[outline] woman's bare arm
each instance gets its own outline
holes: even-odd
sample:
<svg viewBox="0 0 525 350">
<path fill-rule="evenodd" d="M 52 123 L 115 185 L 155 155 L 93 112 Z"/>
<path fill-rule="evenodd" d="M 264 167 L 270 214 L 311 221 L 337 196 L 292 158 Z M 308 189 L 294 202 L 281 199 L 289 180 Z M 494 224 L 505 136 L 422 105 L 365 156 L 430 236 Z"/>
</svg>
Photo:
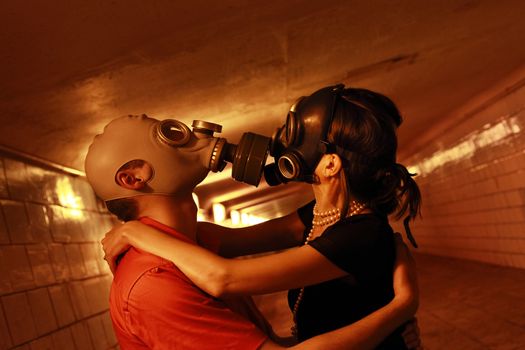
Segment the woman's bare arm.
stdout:
<svg viewBox="0 0 525 350">
<path fill-rule="evenodd" d="M 352 324 L 330 332 L 314 337 L 292 347 L 293 350 L 362 350 L 373 349 L 398 327 L 413 317 L 417 310 L 419 303 L 419 293 L 415 263 L 405 244 L 398 235 L 396 242 L 396 259 L 393 278 L 395 297 L 390 303 L 362 319 Z M 282 349 L 282 347 L 267 341 L 260 350 L 273 350 Z"/>
<path fill-rule="evenodd" d="M 346 275 L 344 271 L 334 265 L 322 255 L 310 246 L 290 249 L 280 253 L 252 259 L 227 259 L 220 257 L 201 247 L 174 238 L 139 222 L 130 222 L 109 232 L 103 242 L 107 253 L 111 257 L 122 250 L 122 246 L 132 245 L 173 261 L 195 284 L 210 294 L 218 297 L 235 294 L 255 294 L 299 287 L 322 282 Z M 394 289 L 396 296 L 393 302 L 356 323 L 338 330 L 311 339 L 299 345 L 294 349 L 371 349 L 395 329 L 413 316 L 417 308 L 418 292 L 410 257 L 404 244 L 396 243 L 397 256 L 394 274 Z M 268 350 L 281 348 L 269 341 L 263 349 Z"/>
<path fill-rule="evenodd" d="M 303 238 L 303 232 L 305 228 L 297 213 L 294 212 L 283 217 L 270 220 L 257 225 L 241 228 L 229 228 L 206 222 L 199 222 L 197 225 L 197 238 L 200 245 L 206 247 L 213 245 L 218 245 L 219 249 L 217 252 L 220 256 L 227 257 L 235 257 L 240 256 L 280 250 L 300 245 Z"/>
<path fill-rule="evenodd" d="M 347 274 L 315 249 L 309 246 L 304 246 L 261 257 L 242 259 L 229 259 L 221 257 L 197 245 L 182 241 L 137 221 L 130 221 L 123 225 L 115 228 L 107 234 L 103 241 L 107 259 L 114 271 L 116 257 L 130 245 L 164 258 L 171 261 L 194 283 L 199 287 L 215 297 L 220 297 L 232 295 L 249 295 L 267 293 L 314 284 L 341 277 Z"/>
</svg>

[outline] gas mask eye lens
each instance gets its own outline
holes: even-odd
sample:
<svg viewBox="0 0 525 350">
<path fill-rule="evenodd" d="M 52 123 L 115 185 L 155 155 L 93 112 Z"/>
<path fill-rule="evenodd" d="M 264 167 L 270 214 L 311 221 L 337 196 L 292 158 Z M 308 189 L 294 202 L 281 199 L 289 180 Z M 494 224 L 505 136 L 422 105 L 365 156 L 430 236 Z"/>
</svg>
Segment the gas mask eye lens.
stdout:
<svg viewBox="0 0 525 350">
<path fill-rule="evenodd" d="M 157 126 L 157 135 L 160 141 L 171 146 L 177 147 L 184 145 L 189 141 L 191 136 L 191 132 L 189 128 L 184 124 L 176 120 L 168 119 L 160 122 Z"/>
<path fill-rule="evenodd" d="M 290 180 L 299 177 L 300 165 L 298 159 L 293 154 L 289 154 L 281 157 L 278 161 L 278 166 L 279 170 L 283 177 Z"/>
</svg>

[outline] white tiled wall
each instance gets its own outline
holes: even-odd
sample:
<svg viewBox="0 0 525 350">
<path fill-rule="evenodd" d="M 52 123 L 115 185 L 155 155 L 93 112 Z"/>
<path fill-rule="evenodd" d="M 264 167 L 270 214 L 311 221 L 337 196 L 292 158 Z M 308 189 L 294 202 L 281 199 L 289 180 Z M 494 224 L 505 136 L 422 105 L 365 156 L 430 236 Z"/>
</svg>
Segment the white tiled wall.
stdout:
<svg viewBox="0 0 525 350">
<path fill-rule="evenodd" d="M 475 260 L 525 269 L 525 74 L 521 71 L 508 79 L 499 89 L 474 99 L 466 108 L 462 107 L 447 117 L 458 122 L 442 131 L 434 141 L 427 144 L 403 162 L 414 167 L 420 174 L 416 179 L 423 193 L 423 218 L 416 221 L 413 230 L 420 246 L 420 252 Z"/>
<path fill-rule="evenodd" d="M 70 349 L 93 350 L 118 348 L 108 313 L 109 288 L 112 279 L 108 268 L 102 258 L 103 254 L 99 240 L 112 223 L 111 218 L 97 201 L 90 187 L 83 178 L 66 175 L 5 156 L 0 158 L 0 350 L 9 349 L 39 350 L 44 349 Z"/>
</svg>

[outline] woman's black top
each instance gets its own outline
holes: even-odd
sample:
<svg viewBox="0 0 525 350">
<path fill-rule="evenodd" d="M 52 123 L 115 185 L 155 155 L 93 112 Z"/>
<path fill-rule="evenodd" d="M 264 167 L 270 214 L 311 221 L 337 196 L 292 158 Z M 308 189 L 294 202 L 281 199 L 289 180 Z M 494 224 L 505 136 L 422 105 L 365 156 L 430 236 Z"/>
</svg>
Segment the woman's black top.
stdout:
<svg viewBox="0 0 525 350">
<path fill-rule="evenodd" d="M 359 214 L 342 220 L 327 228 L 322 235 L 312 240 L 309 244 L 337 266 L 349 274 L 345 277 L 306 287 L 297 314 L 298 337 L 300 341 L 350 324 L 368 315 L 387 304 L 393 299 L 393 266 L 395 258 L 395 244 L 393 232 L 386 217 L 373 214 Z M 379 349 L 407 349 L 401 336 L 402 326 L 376 347 Z M 306 227 L 305 239 L 312 225 L 314 201 L 298 210 L 298 214 Z M 288 303 L 292 310 L 299 293 L 299 288 L 288 292 Z"/>
</svg>

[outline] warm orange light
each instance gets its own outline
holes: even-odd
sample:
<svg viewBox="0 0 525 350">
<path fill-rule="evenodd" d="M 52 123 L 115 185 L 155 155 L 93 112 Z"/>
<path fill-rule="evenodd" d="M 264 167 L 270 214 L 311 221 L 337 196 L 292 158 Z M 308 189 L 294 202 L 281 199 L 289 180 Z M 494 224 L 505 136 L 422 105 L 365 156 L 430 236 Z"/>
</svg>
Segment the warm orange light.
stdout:
<svg viewBox="0 0 525 350">
<path fill-rule="evenodd" d="M 214 203 L 212 207 L 213 214 L 214 220 L 215 223 L 219 223 L 223 222 L 226 218 L 226 210 L 224 206 L 220 203 Z"/>
<path fill-rule="evenodd" d="M 241 215 L 239 211 L 237 210 L 233 210 L 230 213 L 231 223 L 233 226 L 237 226 L 240 225 L 241 221 Z"/>
<path fill-rule="evenodd" d="M 60 205 L 67 208 L 69 208 L 72 210 L 63 210 L 64 215 L 69 217 L 73 219 L 84 219 L 84 214 L 81 208 L 83 209 L 82 198 L 78 196 L 74 191 L 71 183 L 69 177 L 63 177 L 56 182 L 56 188 L 55 188 Z"/>
<path fill-rule="evenodd" d="M 429 174 L 434 170 L 448 163 L 458 161 L 472 157 L 480 149 L 493 145 L 521 132 L 521 128 L 517 117 L 506 119 L 494 124 L 486 124 L 483 129 L 470 134 L 459 143 L 449 148 L 436 152 L 429 157 L 414 165 L 407 167 L 411 173 L 416 173 L 422 175 Z"/>
<path fill-rule="evenodd" d="M 245 212 L 241 212 L 241 224 L 244 226 L 249 226 L 264 222 L 268 220 L 268 218 L 263 217 L 251 214 Z"/>
</svg>

